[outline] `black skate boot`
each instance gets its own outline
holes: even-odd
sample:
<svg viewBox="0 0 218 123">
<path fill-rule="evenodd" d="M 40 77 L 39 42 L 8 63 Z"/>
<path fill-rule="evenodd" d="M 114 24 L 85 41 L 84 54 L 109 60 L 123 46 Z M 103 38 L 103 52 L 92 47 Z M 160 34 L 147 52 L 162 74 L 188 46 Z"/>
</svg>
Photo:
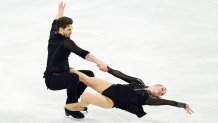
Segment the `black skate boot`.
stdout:
<svg viewBox="0 0 218 123">
<path fill-rule="evenodd" d="M 85 108 L 81 111 L 85 114 L 89 113 L 88 112 L 88 108 L 87 107 L 83 107 Z"/>
<path fill-rule="evenodd" d="M 86 107 L 84 107 L 84 110 L 82 110 L 88 112 L 88 108 Z"/>
<path fill-rule="evenodd" d="M 79 111 L 71 111 L 65 108 L 65 112 L 66 116 L 72 116 L 74 118 L 79 119 L 83 119 L 85 117 L 84 114 Z"/>
</svg>

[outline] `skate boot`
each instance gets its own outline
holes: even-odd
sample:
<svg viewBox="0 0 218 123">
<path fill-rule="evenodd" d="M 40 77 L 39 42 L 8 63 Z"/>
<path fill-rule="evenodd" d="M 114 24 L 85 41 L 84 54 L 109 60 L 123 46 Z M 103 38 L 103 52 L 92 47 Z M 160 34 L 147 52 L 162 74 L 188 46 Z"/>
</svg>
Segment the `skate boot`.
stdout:
<svg viewBox="0 0 218 123">
<path fill-rule="evenodd" d="M 79 111 L 71 111 L 65 108 L 65 112 L 66 116 L 72 116 L 74 118 L 79 119 L 83 119 L 85 117 L 84 114 Z"/>
</svg>

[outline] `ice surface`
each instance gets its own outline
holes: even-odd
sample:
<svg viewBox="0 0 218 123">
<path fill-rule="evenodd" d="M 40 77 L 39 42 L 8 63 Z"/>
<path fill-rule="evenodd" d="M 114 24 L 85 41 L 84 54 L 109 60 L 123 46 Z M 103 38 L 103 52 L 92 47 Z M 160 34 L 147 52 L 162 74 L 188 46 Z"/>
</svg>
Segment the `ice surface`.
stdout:
<svg viewBox="0 0 218 123">
<path fill-rule="evenodd" d="M 155 83 L 162 83 L 168 87 L 168 91 L 164 98 L 171 99 L 187 103 L 192 107 L 195 112 L 193 115 L 187 115 L 183 109 L 167 106 L 156 107 L 144 106 L 144 110 L 149 114 L 140 119 L 130 113 L 115 109 L 108 110 L 93 106 L 89 106 L 89 112 L 84 120 L 77 120 L 65 117 L 63 108 L 66 96 L 65 90 L 59 91 L 51 91 L 46 89 L 42 75 L 46 67 L 47 49 L 47 42 L 50 28 L 53 20 L 56 15 L 58 6 L 58 0 L 37 0 L 33 1 L 27 0 L 0 0 L 0 28 L 1 26 L 0 47 L 0 123 L 70 123 L 74 122 L 91 123 L 189 123 L 213 123 L 217 121 L 218 109 L 218 93 L 217 89 L 218 85 L 218 15 L 218 0 L 112 0 L 67 0 L 65 15 L 73 18 L 74 22 L 73 33 L 71 38 L 81 47 L 90 51 L 105 62 L 112 67 L 130 75 L 139 77 L 145 81 L 147 85 L 151 85 Z M 113 83 L 124 83 L 124 82 L 98 70 L 94 64 L 84 60 L 73 54 L 70 56 L 70 65 L 78 69 L 89 69 L 94 71 L 96 76 L 107 80 Z M 95 92 L 92 89 L 88 88 L 87 91 Z"/>
</svg>

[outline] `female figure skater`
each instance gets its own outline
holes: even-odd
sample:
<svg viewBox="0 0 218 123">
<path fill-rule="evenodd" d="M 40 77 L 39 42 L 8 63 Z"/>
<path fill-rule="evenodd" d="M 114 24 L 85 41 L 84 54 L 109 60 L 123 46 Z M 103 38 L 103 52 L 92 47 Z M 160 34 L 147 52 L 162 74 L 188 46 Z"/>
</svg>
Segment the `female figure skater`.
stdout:
<svg viewBox="0 0 218 123">
<path fill-rule="evenodd" d="M 70 69 L 70 72 L 75 73 L 79 75 L 79 80 L 88 86 L 89 86 L 101 94 L 95 94 L 88 92 L 84 92 L 81 97 L 81 101 L 77 103 L 74 103 L 66 104 L 65 108 L 66 108 L 71 111 L 81 111 L 85 109 L 90 104 L 91 104 L 104 108 L 109 109 L 115 107 L 137 115 L 139 118 L 145 115 L 146 114 L 143 109 L 142 105 L 169 105 L 184 108 L 188 114 L 192 114 L 193 112 L 189 106 L 185 103 L 178 102 L 170 100 L 163 99 L 159 98 L 166 93 L 166 87 L 160 84 L 158 84 L 148 87 L 150 86 L 145 86 L 143 81 L 140 79 L 126 75 L 121 72 L 108 67 L 108 72 L 116 77 L 117 77 L 125 81 L 130 84 L 113 84 L 107 81 L 94 77 L 90 77 L 74 69 Z"/>
</svg>

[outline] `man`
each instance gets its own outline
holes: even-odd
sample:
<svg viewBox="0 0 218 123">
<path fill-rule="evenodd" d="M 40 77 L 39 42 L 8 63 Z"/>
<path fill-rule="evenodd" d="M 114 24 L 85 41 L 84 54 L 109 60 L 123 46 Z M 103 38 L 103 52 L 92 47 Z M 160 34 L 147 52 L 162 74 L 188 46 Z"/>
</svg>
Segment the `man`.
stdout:
<svg viewBox="0 0 218 123">
<path fill-rule="evenodd" d="M 78 99 L 82 93 L 83 93 L 87 86 L 81 82 L 79 82 L 79 78 L 77 74 L 73 73 L 70 73 L 69 69 L 69 65 L 68 58 L 71 52 L 72 52 L 81 57 L 96 64 L 99 68 L 101 71 L 106 72 L 107 70 L 107 65 L 93 55 L 89 52 L 85 50 L 82 49 L 75 44 L 75 42 L 70 39 L 70 36 L 72 32 L 72 26 L 73 22 L 71 18 L 65 17 L 63 17 L 65 5 L 65 3 L 61 2 L 60 1 L 59 6 L 58 13 L 54 21 L 53 21 L 48 44 L 48 54 L 46 71 L 44 73 L 45 82 L 47 87 L 52 90 L 56 90 L 67 89 L 67 97 L 66 104 L 79 102 L 78 101 Z M 67 116 L 71 116 L 75 118 L 84 118 L 84 114 L 78 111 L 69 111 L 69 110 L 65 108 L 65 112 Z M 92 71 L 86 70 L 81 70 L 81 72 L 82 72 L 90 77 L 94 77 L 94 75 Z"/>
</svg>

